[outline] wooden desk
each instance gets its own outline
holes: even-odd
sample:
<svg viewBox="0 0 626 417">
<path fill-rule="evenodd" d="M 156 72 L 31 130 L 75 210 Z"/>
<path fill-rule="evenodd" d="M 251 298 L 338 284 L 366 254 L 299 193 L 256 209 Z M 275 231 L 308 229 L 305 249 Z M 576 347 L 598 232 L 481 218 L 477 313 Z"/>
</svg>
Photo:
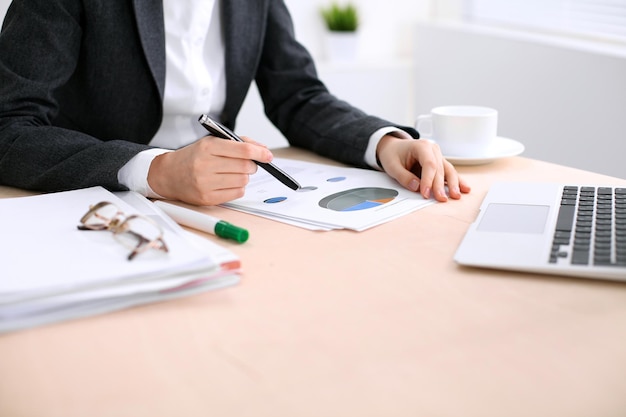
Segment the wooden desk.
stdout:
<svg viewBox="0 0 626 417">
<path fill-rule="evenodd" d="M 204 209 L 251 230 L 251 239 L 243 245 L 220 241 L 241 255 L 245 270 L 239 286 L 187 298 L 0 336 L 0 417 L 198 416 L 305 417 L 432 416 L 443 417 L 626 416 L 626 284 L 619 283 L 461 268 L 451 258 L 491 182 L 500 179 L 574 181 L 617 183 L 625 181 L 518 157 L 482 166 L 458 168 L 473 186 L 473 192 L 460 201 L 438 204 L 364 232 L 313 232 L 222 208 Z M 276 154 L 320 161 L 317 157 L 290 148 Z M 24 193 L 3 188 L 3 196 Z"/>
</svg>

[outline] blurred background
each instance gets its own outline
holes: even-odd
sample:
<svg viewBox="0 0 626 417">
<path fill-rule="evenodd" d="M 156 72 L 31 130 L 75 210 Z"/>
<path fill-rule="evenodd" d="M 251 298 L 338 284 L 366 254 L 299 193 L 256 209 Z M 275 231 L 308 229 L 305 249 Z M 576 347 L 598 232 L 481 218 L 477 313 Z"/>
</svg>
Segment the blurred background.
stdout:
<svg viewBox="0 0 626 417">
<path fill-rule="evenodd" d="M 525 156 L 626 178 L 626 164 L 622 163 L 626 150 L 626 0 L 354 0 L 350 2 L 357 10 L 359 21 L 352 50 L 333 58 L 330 53 L 330 35 L 320 10 L 331 5 L 332 0 L 284 0 L 293 15 L 297 39 L 310 50 L 316 60 L 319 75 L 333 93 L 368 112 L 401 124 L 413 125 L 418 114 L 426 113 L 433 107 L 452 104 L 473 104 L 493 107 L 499 110 L 499 135 L 521 141 L 526 147 Z M 273 147 L 287 146 L 285 139 L 265 118 L 257 90 L 253 85 L 238 120 L 237 131 Z M 4 16 L 10 0 L 0 0 L 0 16 Z M 349 1 L 338 0 L 338 5 L 346 5 Z"/>
</svg>

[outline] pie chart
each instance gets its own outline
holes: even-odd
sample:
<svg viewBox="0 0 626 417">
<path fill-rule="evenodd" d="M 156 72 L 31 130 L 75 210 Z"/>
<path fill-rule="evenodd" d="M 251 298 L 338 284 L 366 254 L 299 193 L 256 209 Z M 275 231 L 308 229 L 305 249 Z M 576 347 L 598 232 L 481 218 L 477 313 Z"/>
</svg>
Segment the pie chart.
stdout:
<svg viewBox="0 0 626 417">
<path fill-rule="evenodd" d="M 398 194 L 397 190 L 382 188 L 367 187 L 363 188 L 359 188 L 342 191 L 323 198 L 319 203 L 319 207 L 341 212 L 345 212 L 363 210 L 379 207 L 393 200 Z"/>
</svg>

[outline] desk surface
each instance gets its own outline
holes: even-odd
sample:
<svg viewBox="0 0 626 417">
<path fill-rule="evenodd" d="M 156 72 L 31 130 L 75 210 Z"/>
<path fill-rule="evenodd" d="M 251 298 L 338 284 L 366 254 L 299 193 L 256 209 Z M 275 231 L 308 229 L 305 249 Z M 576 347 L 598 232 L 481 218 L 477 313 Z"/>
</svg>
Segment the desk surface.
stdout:
<svg viewBox="0 0 626 417">
<path fill-rule="evenodd" d="M 460 201 L 434 205 L 365 232 L 314 232 L 218 207 L 202 209 L 250 229 L 250 240 L 242 245 L 221 241 L 241 256 L 244 267 L 241 285 L 220 291 L 0 336 L 0 416 L 96 417 L 101 416 L 252 416 L 256 417 L 479 416 L 626 416 L 626 284 L 620 283 L 462 268 L 451 259 L 491 182 L 504 179 L 619 183 L 617 179 L 515 156 L 483 166 L 458 167 L 474 189 Z M 277 150 L 277 156 L 325 161 L 296 149 Z M 1 196 L 26 195 L 22 191 L 0 188 Z"/>
</svg>

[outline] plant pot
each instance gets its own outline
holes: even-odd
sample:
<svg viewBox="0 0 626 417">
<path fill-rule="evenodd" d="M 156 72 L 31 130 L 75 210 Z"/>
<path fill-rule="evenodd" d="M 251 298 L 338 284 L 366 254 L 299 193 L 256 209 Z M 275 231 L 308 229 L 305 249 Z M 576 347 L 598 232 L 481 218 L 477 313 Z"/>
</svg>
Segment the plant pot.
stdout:
<svg viewBox="0 0 626 417">
<path fill-rule="evenodd" d="M 325 38 L 325 43 L 326 57 L 329 61 L 336 62 L 346 62 L 353 61 L 357 58 L 358 42 L 358 37 L 357 32 L 339 32 L 327 31 Z"/>
</svg>

